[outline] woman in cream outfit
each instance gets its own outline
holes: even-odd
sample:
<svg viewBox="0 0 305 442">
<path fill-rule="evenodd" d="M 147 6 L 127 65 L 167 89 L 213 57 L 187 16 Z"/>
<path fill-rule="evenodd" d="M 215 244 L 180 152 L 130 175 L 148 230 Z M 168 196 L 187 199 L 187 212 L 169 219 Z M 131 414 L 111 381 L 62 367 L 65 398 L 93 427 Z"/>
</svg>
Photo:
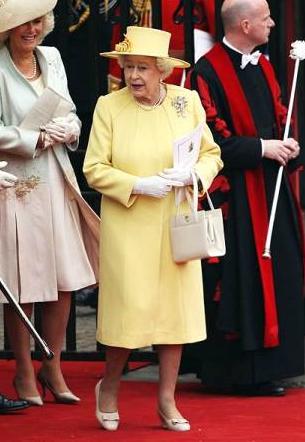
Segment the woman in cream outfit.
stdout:
<svg viewBox="0 0 305 442">
<path fill-rule="evenodd" d="M 109 430 L 117 430 L 119 422 L 117 400 L 120 376 L 131 349 L 154 345 L 158 351 L 160 363 L 160 379 L 158 397 L 158 411 L 164 427 L 182 432 L 190 429 L 189 422 L 182 417 L 175 404 L 174 394 L 183 343 L 196 342 L 206 338 L 205 328 L 201 265 L 199 260 L 178 265 L 172 261 L 169 236 L 169 218 L 176 212 L 174 188 L 191 184 L 191 171 L 173 169 L 173 141 L 188 134 L 201 122 L 205 122 L 205 115 L 197 93 L 172 85 L 165 85 L 162 81 L 171 71 L 172 67 L 187 67 L 188 63 L 168 57 L 170 33 L 150 28 L 128 27 L 125 40 L 116 46 L 116 50 L 102 55 L 113 57 L 118 57 L 123 68 L 127 87 L 99 99 L 95 110 L 92 128 L 84 165 L 84 171 L 90 186 L 102 194 L 102 209 L 100 263 L 100 277 L 102 281 L 99 299 L 97 340 L 106 345 L 106 375 L 96 386 L 97 417 L 103 427 Z M 219 148 L 214 142 L 210 132 L 205 124 L 198 161 L 195 168 L 207 188 L 222 166 Z"/>
<path fill-rule="evenodd" d="M 69 391 L 61 371 L 60 356 L 70 309 L 71 291 L 95 284 L 97 271 L 98 251 L 99 220 L 81 197 L 67 151 L 77 149 L 80 126 L 67 86 L 66 76 L 59 52 L 55 48 L 37 46 L 54 25 L 53 10 L 57 0 L 7 0 L 0 3 L 0 158 L 9 163 L 8 171 L 17 176 L 18 180 L 13 186 L 2 191 L 0 198 L 0 268 L 1 276 L 19 300 L 28 316 L 32 313 L 33 302 L 42 302 L 42 334 L 56 356 L 50 361 L 44 359 L 38 377 L 44 391 L 47 387 L 58 402 L 75 403 L 80 399 Z M 39 405 L 43 403 L 38 391 L 30 355 L 30 339 L 28 333 L 8 304 L 4 307 L 9 339 L 16 358 L 16 372 L 14 384 L 19 397 L 28 400 L 31 404 Z M 70 103 L 71 112 L 65 117 L 51 119 L 43 129 L 19 126 L 48 85 Z"/>
</svg>

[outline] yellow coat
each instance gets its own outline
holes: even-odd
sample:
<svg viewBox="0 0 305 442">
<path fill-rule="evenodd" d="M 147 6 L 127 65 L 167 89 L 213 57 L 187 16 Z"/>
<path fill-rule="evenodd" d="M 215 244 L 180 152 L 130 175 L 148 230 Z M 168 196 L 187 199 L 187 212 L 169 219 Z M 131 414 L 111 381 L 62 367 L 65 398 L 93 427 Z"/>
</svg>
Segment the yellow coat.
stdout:
<svg viewBox="0 0 305 442">
<path fill-rule="evenodd" d="M 199 260 L 177 265 L 172 261 L 169 234 L 169 218 L 176 211 L 173 191 L 164 198 L 159 199 L 142 195 L 131 195 L 133 186 L 138 177 L 156 175 L 165 168 L 173 167 L 173 157 L 172 144 L 174 140 L 187 134 L 206 118 L 197 92 L 168 84 L 166 97 L 162 105 L 148 111 L 140 108 L 126 87 L 99 99 L 95 111 L 84 167 L 84 171 L 89 185 L 103 195 L 101 209 L 100 282 L 97 340 L 106 345 L 129 348 L 138 348 L 154 344 L 177 344 L 195 342 L 206 338 L 201 267 Z M 219 147 L 215 143 L 206 124 L 200 154 L 196 169 L 208 188 L 222 166 Z M 178 97 L 182 98 L 184 112 L 179 112 Z"/>
</svg>

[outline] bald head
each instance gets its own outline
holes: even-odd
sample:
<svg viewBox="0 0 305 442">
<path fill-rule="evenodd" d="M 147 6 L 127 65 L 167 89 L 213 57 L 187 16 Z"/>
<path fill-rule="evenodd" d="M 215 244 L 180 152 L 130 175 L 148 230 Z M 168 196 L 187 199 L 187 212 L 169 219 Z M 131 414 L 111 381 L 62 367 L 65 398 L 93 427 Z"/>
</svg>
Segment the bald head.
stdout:
<svg viewBox="0 0 305 442">
<path fill-rule="evenodd" d="M 267 3 L 266 0 L 225 0 L 222 6 L 221 11 L 221 15 L 225 33 L 233 30 L 239 26 L 241 20 L 250 18 L 261 6 Z"/>
<path fill-rule="evenodd" d="M 244 53 L 249 53 L 256 47 L 268 42 L 271 30 L 275 24 L 271 17 L 269 5 L 266 0 L 225 0 L 222 7 L 221 11 L 225 34 L 226 40 L 234 47 Z"/>
</svg>

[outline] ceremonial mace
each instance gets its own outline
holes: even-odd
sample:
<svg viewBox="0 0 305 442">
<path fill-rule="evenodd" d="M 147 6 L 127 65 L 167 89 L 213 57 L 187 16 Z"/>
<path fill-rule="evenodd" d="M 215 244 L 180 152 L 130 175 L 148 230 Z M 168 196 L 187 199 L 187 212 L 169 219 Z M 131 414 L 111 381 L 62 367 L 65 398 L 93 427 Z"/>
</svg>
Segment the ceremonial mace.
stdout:
<svg viewBox="0 0 305 442">
<path fill-rule="evenodd" d="M 29 331 L 32 336 L 37 343 L 48 360 L 52 359 L 54 355 L 52 351 L 50 350 L 48 346 L 38 333 L 22 309 L 19 305 L 15 298 L 6 285 L 0 277 L 0 289 L 7 300 L 23 323 Z"/>
<path fill-rule="evenodd" d="M 288 137 L 294 100 L 298 73 L 300 62 L 305 59 L 305 41 L 299 41 L 292 42 L 291 46 L 290 57 L 294 59 L 295 63 L 293 79 L 290 98 L 289 103 L 286 123 L 284 132 L 283 141 L 286 141 Z M 284 166 L 280 166 L 277 176 L 275 189 L 272 204 L 269 223 L 268 228 L 263 257 L 271 259 L 271 252 L 270 248 L 273 229 L 275 217 L 279 194 L 282 178 Z"/>
</svg>

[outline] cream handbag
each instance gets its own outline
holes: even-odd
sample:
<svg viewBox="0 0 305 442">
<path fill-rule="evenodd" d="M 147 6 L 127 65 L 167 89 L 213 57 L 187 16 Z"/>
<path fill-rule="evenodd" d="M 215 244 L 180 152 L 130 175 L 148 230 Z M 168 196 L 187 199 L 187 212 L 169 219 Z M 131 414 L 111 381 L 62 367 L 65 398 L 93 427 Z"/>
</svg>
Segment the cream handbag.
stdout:
<svg viewBox="0 0 305 442">
<path fill-rule="evenodd" d="M 207 198 L 210 210 L 204 210 L 198 211 L 198 183 L 195 175 L 192 171 L 193 183 L 193 201 L 188 192 L 186 194 L 190 209 L 190 213 L 184 214 L 179 214 L 179 207 L 177 215 L 172 217 L 170 227 L 170 234 L 173 260 L 177 263 L 183 263 L 191 260 L 202 259 L 212 257 L 224 256 L 226 251 L 225 245 L 224 230 L 222 213 L 221 209 L 215 209 L 213 205 L 207 190 L 206 191 Z"/>
</svg>

